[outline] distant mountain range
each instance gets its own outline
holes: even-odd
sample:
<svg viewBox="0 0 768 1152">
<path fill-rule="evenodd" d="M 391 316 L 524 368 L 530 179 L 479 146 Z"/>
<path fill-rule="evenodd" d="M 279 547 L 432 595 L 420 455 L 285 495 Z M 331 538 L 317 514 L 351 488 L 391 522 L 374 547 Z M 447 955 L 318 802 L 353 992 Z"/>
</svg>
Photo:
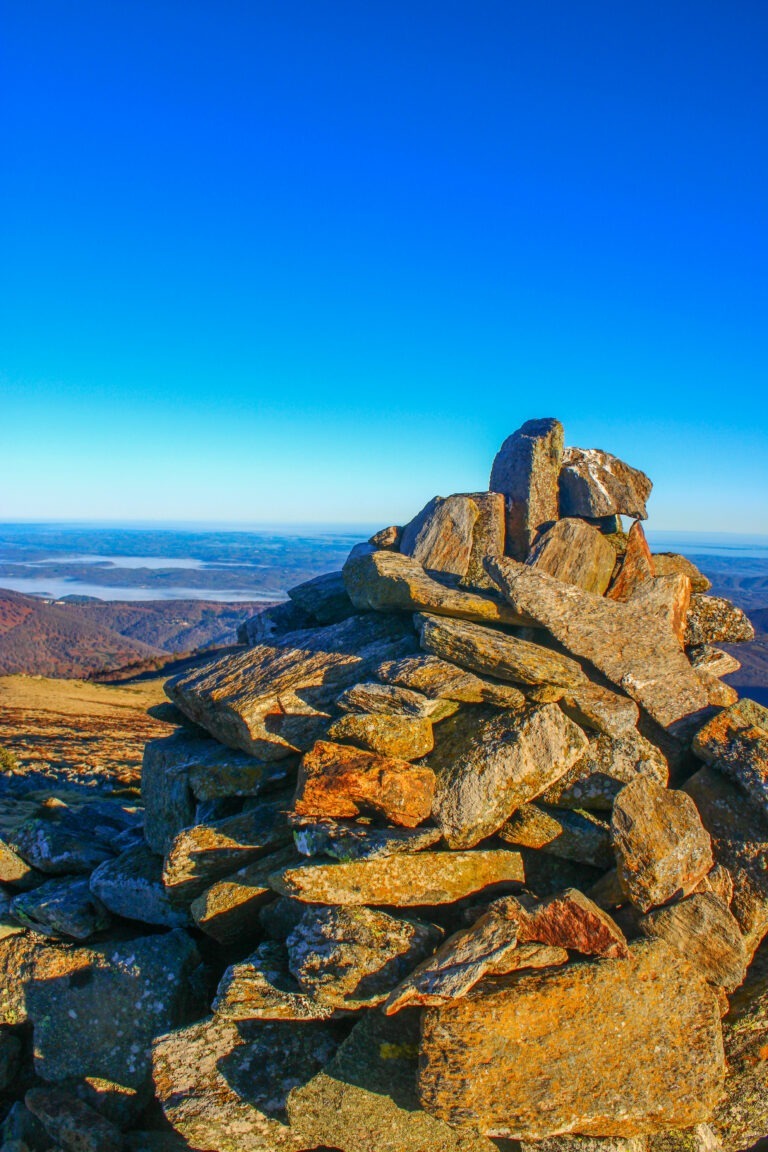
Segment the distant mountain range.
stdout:
<svg viewBox="0 0 768 1152">
<path fill-rule="evenodd" d="M 69 678 L 85 678 L 127 667 L 158 667 L 171 656 L 235 643 L 237 626 L 246 618 L 268 606 L 265 602 L 245 602 L 233 604 L 195 600 L 50 602 L 0 588 L 0 675 L 21 674 Z"/>
</svg>

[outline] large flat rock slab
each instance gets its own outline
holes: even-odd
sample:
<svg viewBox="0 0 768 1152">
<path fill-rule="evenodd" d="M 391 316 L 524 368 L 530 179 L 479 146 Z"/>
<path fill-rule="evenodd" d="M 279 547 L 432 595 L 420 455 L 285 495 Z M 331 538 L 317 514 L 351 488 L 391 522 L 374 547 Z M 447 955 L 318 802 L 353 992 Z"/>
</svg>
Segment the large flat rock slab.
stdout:
<svg viewBox="0 0 768 1152">
<path fill-rule="evenodd" d="M 489 561 L 489 571 L 515 610 L 532 617 L 574 655 L 589 661 L 636 701 L 664 728 L 707 707 L 707 694 L 682 648 L 682 630 L 690 594 L 690 582 L 682 575 L 659 577 L 644 585 L 626 604 L 593 595 L 573 585 L 566 585 L 545 574 L 508 559 Z"/>
<path fill-rule="evenodd" d="M 270 643 L 262 643 L 242 653 L 221 658 L 168 680 L 165 692 L 182 711 L 221 742 L 263 760 L 279 760 L 298 751 L 304 751 L 326 733 L 335 700 L 343 689 L 364 679 L 380 661 L 405 655 L 416 648 L 408 623 L 398 618 L 370 614 L 352 617 L 340 623 L 283 636 Z"/>
<path fill-rule="evenodd" d="M 579 963 L 534 974 L 484 981 L 463 1000 L 424 1012 L 419 1086 L 422 1105 L 435 1116 L 457 1126 L 474 1126 L 488 1136 L 536 1140 L 567 1133 L 608 1137 L 640 1135 L 672 1127 L 688 1127 L 708 1119 L 722 1092 L 724 1061 L 718 996 L 693 969 L 658 942 L 633 943 L 628 959 Z"/>
</svg>

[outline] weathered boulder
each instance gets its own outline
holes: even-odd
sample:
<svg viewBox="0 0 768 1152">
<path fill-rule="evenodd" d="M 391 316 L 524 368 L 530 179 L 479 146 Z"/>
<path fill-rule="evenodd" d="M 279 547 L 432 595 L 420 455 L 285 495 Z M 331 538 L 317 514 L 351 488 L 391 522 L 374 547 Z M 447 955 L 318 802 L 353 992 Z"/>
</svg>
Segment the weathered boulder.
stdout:
<svg viewBox="0 0 768 1152">
<path fill-rule="evenodd" d="M 545 418 L 526 422 L 504 441 L 493 462 L 489 485 L 490 491 L 502 493 L 506 499 L 506 553 L 520 560 L 525 559 L 539 532 L 546 526 L 558 519 L 558 480 L 563 455 L 564 433 L 562 425 L 555 419 Z"/>
<path fill-rule="evenodd" d="M 380 1004 L 406 974 L 439 944 L 442 934 L 439 929 L 422 921 L 397 917 L 373 908 L 326 907 L 308 909 L 286 940 L 290 970 L 302 991 L 316 1001 L 342 1009 L 358 1009 Z"/>
<path fill-rule="evenodd" d="M 401 717 L 430 720 L 435 723 L 458 710 L 458 703 L 449 699 L 428 696 L 412 689 L 389 684 L 383 684 L 376 681 L 364 681 L 347 690 L 339 696 L 335 706 L 343 712 L 355 714 L 364 713 L 375 715 Z"/>
<path fill-rule="evenodd" d="M 692 595 L 686 618 L 684 638 L 686 645 L 693 645 L 742 642 L 754 640 L 756 632 L 745 613 L 730 601 L 725 598 L 696 593 Z"/>
<path fill-rule="evenodd" d="M 141 781 L 141 796 L 145 809 L 144 837 L 152 851 L 165 856 L 179 831 L 195 823 L 195 799 L 189 783 L 189 769 L 196 756 L 209 741 L 183 729 L 171 736 L 148 741 L 144 748 Z"/>
<path fill-rule="evenodd" d="M 61 875 L 89 873 L 98 864 L 111 857 L 113 853 L 102 840 L 89 838 L 85 832 L 70 825 L 57 809 L 53 809 L 43 817 L 34 817 L 24 822 L 11 834 L 10 846 L 15 853 L 40 872 L 50 875 Z"/>
<path fill-rule="evenodd" d="M 426 570 L 462 576 L 467 572 L 471 552 L 474 526 L 479 516 L 479 508 L 469 496 L 454 495 L 447 498 L 434 497 L 409 524 L 404 527 L 400 539 L 400 552 L 413 558 Z"/>
<path fill-rule="evenodd" d="M 385 756 L 411 760 L 427 755 L 434 746 L 432 723 L 428 718 L 369 713 L 351 713 L 339 717 L 329 728 L 328 736 L 331 741 L 352 744 L 369 751 Z"/>
<path fill-rule="evenodd" d="M 104 906 L 117 915 L 146 923 L 174 928 L 187 926 L 191 921 L 187 909 L 173 906 L 163 883 L 163 860 L 152 853 L 146 845 L 140 845 L 111 860 L 106 861 L 95 869 L 90 878 L 90 890 Z"/>
<path fill-rule="evenodd" d="M 112 919 L 106 907 L 90 890 L 87 877 L 53 879 L 28 892 L 19 894 L 11 901 L 10 910 L 13 917 L 26 927 L 45 936 L 83 940 L 109 927 Z"/>
<path fill-rule="evenodd" d="M 400 619 L 372 613 L 352 617 L 340 623 L 283 636 L 240 653 L 219 658 L 170 679 L 165 686 L 167 694 L 182 711 L 223 743 L 264 760 L 277 760 L 306 749 L 326 732 L 335 699 L 344 688 L 365 678 L 369 671 L 384 659 L 393 659 L 414 650 L 409 625 Z"/>
<path fill-rule="evenodd" d="M 418 562 L 403 554 L 387 551 L 378 551 L 368 554 L 348 558 L 343 570 L 345 585 L 352 601 L 360 611 L 399 612 L 427 611 L 434 614 L 492 623 L 522 624 L 530 622 L 510 609 L 497 594 L 491 591 L 471 591 L 440 582 L 427 574 Z"/>
<path fill-rule="evenodd" d="M 343 861 L 381 858 L 402 852 L 416 852 L 435 844 L 442 838 L 440 828 L 427 825 L 416 828 L 392 827 L 377 827 L 368 823 L 345 820 L 324 820 L 315 822 L 310 819 L 293 820 L 294 840 L 298 852 L 305 856 L 327 856 Z"/>
<path fill-rule="evenodd" d="M 298 1152 L 306 1146 L 285 1123 L 285 1102 L 290 1091 L 310 1079 L 332 1057 L 336 1045 L 333 1036 L 323 1024 L 308 1024 L 298 1028 L 288 1022 L 232 1022 L 217 1018 L 202 1021 L 159 1038 L 153 1049 L 153 1070 L 156 1095 L 168 1121 L 187 1140 L 189 1147 L 227 1152 Z"/>
<path fill-rule="evenodd" d="M 704 892 L 694 894 L 668 906 L 651 910 L 639 919 L 639 926 L 644 935 L 662 940 L 686 958 L 710 982 L 732 991 L 742 983 L 746 974 L 747 958 L 744 942 L 737 922 L 725 904 L 715 894 Z"/>
<path fill-rule="evenodd" d="M 469 848 L 496 832 L 517 808 L 539 795 L 575 762 L 587 747 L 587 736 L 554 703 L 513 712 L 503 712 L 484 706 L 466 710 L 445 722 L 438 731 L 436 746 L 428 761 L 436 776 L 433 815 L 450 848 Z"/>
<path fill-rule="evenodd" d="M 562 858 L 584 863 L 603 869 L 612 868 L 614 861 L 609 824 L 586 812 L 562 810 L 543 807 L 539 804 L 528 803 L 517 809 L 498 831 L 498 835 L 504 842 L 517 846 L 541 850 Z"/>
<path fill-rule="evenodd" d="M 237 639 L 239 644 L 251 646 L 260 644 L 285 634 L 313 627 L 315 622 L 311 616 L 291 600 L 269 606 L 244 622 L 237 628 Z"/>
<path fill-rule="evenodd" d="M 415 690 L 429 697 L 465 703 L 486 703 L 505 708 L 518 708 L 525 705 L 525 697 L 521 691 L 510 684 L 483 677 L 433 655 L 421 654 L 382 664 L 376 670 L 376 676 L 384 683 Z"/>
<path fill-rule="evenodd" d="M 303 991 L 288 968 L 288 954 L 283 942 L 264 941 L 244 961 L 231 965 L 222 976 L 212 1007 L 217 1017 L 232 1020 L 289 1020 L 301 1022 L 331 1019 L 337 1012 L 332 1003 L 323 1003 Z"/>
<path fill-rule="evenodd" d="M 724 1068 L 718 997 L 694 969 L 657 941 L 631 944 L 629 959 L 593 961 L 483 982 L 465 997 L 439 1009 L 428 1009 L 423 1017 L 419 1084 L 421 1103 L 431 1114 L 459 1126 L 474 1126 L 488 1135 L 537 1140 L 564 1132 L 600 1136 L 633 1136 L 670 1127 L 685 1127 L 707 1120 L 722 1091 Z"/>
<path fill-rule="evenodd" d="M 290 600 L 315 621 L 323 625 L 338 623 L 348 618 L 356 612 L 346 591 L 341 571 L 319 575 L 288 590 Z"/>
<path fill-rule="evenodd" d="M 768 819 L 768 709 L 746 697 L 722 711 L 710 720 L 695 734 L 692 748 L 700 759 L 730 776 Z"/>
<path fill-rule="evenodd" d="M 471 852 L 447 852 L 425 851 L 414 854 L 397 854 L 389 857 L 330 864 L 305 864 L 280 870 L 269 877 L 273 889 L 280 894 L 311 903 L 357 905 L 428 906 L 454 902 L 464 897 L 502 884 L 521 883 L 524 879 L 521 859 L 518 853 L 501 850 L 478 850 Z"/>
<path fill-rule="evenodd" d="M 741 667 L 741 662 L 730 653 L 709 644 L 698 645 L 687 648 L 687 653 L 692 666 L 699 672 L 708 672 L 711 676 L 722 677 L 738 671 Z"/>
<path fill-rule="evenodd" d="M 628 533 L 626 549 L 621 559 L 619 569 L 607 592 L 609 599 L 625 602 L 630 599 L 639 588 L 653 580 L 656 574 L 654 563 L 640 520 L 636 520 Z"/>
<path fill-rule="evenodd" d="M 267 880 L 273 872 L 297 863 L 299 858 L 292 845 L 263 857 L 213 884 L 192 902 L 190 911 L 199 929 L 223 945 L 251 946 L 261 936 L 261 930 L 257 917 L 261 908 L 274 899 L 274 893 Z"/>
<path fill-rule="evenodd" d="M 517 925 L 518 943 L 536 943 L 555 948 L 564 948 L 584 954 L 613 959 L 628 957 L 627 941 L 615 921 L 592 900 L 577 889 L 570 888 L 542 900 L 521 893 L 520 897 L 508 896 L 497 899 L 490 906 L 493 913 L 514 921 Z"/>
<path fill-rule="evenodd" d="M 416 619 L 422 647 L 432 654 L 481 674 L 492 675 L 498 679 L 531 685 L 548 684 L 570 686 L 588 682 L 580 665 L 570 658 L 543 646 L 472 622 L 419 615 Z"/>
<path fill-rule="evenodd" d="M 604 535 L 581 519 L 567 518 L 557 521 L 541 534 L 526 560 L 526 564 L 546 573 L 563 582 L 577 585 L 592 593 L 603 595 L 609 585 L 616 561 L 616 553 Z"/>
<path fill-rule="evenodd" d="M 685 792 L 669 790 L 647 777 L 641 777 L 624 787 L 619 793 L 614 804 L 612 818 L 612 834 L 620 882 L 633 904 L 645 913 L 655 906 L 666 904 L 675 897 L 689 894 L 714 866 L 710 836 L 704 827 L 694 803 Z"/>
<path fill-rule="evenodd" d="M 567 516 L 602 517 L 616 515 L 624 515 L 637 519 L 647 519 L 646 502 L 651 493 L 652 483 L 643 472 L 626 464 L 616 457 L 599 449 L 565 448 L 563 455 L 559 484 L 560 515 Z"/>
<path fill-rule="evenodd" d="M 465 587 L 495 590 L 493 583 L 486 573 L 484 563 L 486 557 L 492 555 L 503 555 L 505 544 L 505 500 L 502 493 L 490 492 L 471 493 L 469 497 L 478 510 L 478 517 L 473 528 L 471 548 L 466 571 L 459 582 Z"/>
<path fill-rule="evenodd" d="M 370 537 L 368 543 L 377 549 L 394 550 L 398 550 L 403 530 L 401 526 L 389 526 L 380 530 Z"/>
<path fill-rule="evenodd" d="M 668 552 L 652 553 L 653 563 L 656 575 L 668 575 L 680 573 L 689 577 L 693 593 L 700 593 L 707 592 L 712 586 L 711 581 L 705 576 L 700 571 L 688 558 L 679 554 Z"/>
<path fill-rule="evenodd" d="M 374 815 L 396 825 L 414 827 L 423 822 L 431 813 L 435 787 L 435 774 L 430 767 L 413 765 L 406 761 L 361 750 L 345 745 L 318 740 L 310 752 L 306 753 L 301 763 L 294 802 L 294 812 L 301 816 L 347 818 L 362 815 Z"/>
<path fill-rule="evenodd" d="M 0 840 L 0 883 L 18 891 L 32 888 L 44 881 L 45 876 L 32 867 L 3 840 Z"/>
<path fill-rule="evenodd" d="M 573 654 L 592 663 L 615 684 L 643 706 L 660 725 L 667 726 L 706 707 L 706 694 L 684 653 L 680 634 L 689 598 L 689 582 L 682 576 L 658 577 L 640 589 L 627 604 L 592 595 L 572 585 L 565 585 L 542 573 L 507 559 L 489 562 L 489 571 L 516 610 L 531 615 Z"/>
<path fill-rule="evenodd" d="M 731 998 L 730 1010 L 723 1022 L 723 1036 L 728 1072 L 725 1084 L 725 1097 L 714 1112 L 713 1127 L 725 1152 L 739 1152 L 761 1140 L 768 1129 L 768 952 L 763 948 L 755 958 L 744 985 Z"/>
<path fill-rule="evenodd" d="M 75 1096 L 57 1087 L 40 1086 L 29 1089 L 25 1096 L 26 1107 L 43 1125 L 49 1137 L 74 1152 L 120 1152 L 124 1147 L 123 1133 L 117 1127 Z"/>
<path fill-rule="evenodd" d="M 354 1027 L 329 1064 L 303 1086 L 294 1087 L 287 1099 L 287 1112 L 302 1149 L 323 1147 L 361 1152 L 506 1152 L 507 1145 L 498 1145 L 474 1133 L 461 1133 L 420 1109 L 416 1089 L 419 1037 L 418 1012 L 406 1011 L 388 1018 L 375 1010 L 367 1013 Z"/>
<path fill-rule="evenodd" d="M 570 687 L 564 690 L 560 700 L 560 705 L 565 712 L 580 725 L 608 735 L 618 737 L 631 732 L 636 728 L 639 718 L 639 709 L 635 701 L 604 686 L 590 683 Z"/>
<path fill-rule="evenodd" d="M 662 785 L 668 784 L 669 770 L 666 759 L 656 746 L 632 729 L 617 737 L 602 734 L 590 740 L 587 748 L 571 768 L 541 794 L 541 802 L 563 808 L 610 811 L 618 794 L 625 785 L 642 776 L 652 779 Z"/>
</svg>

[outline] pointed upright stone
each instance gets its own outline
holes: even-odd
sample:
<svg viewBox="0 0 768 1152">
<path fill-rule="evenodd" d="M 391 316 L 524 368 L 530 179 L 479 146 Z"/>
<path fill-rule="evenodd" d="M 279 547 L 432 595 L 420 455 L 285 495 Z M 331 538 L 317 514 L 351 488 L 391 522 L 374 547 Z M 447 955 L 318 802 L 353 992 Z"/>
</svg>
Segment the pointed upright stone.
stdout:
<svg viewBox="0 0 768 1152">
<path fill-rule="evenodd" d="M 650 582 L 656 574 L 653 559 L 643 530 L 641 520 L 636 520 L 629 531 L 626 550 L 622 559 L 618 573 L 607 592 L 607 596 L 611 599 L 624 602 L 630 599 L 641 586 Z"/>
<path fill-rule="evenodd" d="M 558 481 L 563 454 L 564 436 L 563 426 L 555 419 L 548 418 L 528 421 L 505 440 L 494 461 L 490 477 L 489 490 L 503 494 L 506 499 L 506 553 L 518 560 L 525 560 L 539 532 L 545 527 L 558 519 Z"/>
<path fill-rule="evenodd" d="M 599 449 L 565 448 L 559 485 L 561 515 L 566 516 L 580 516 L 592 518 L 619 515 L 647 520 L 646 502 L 652 489 L 652 482 L 643 472 L 628 465 L 616 457 Z"/>
<path fill-rule="evenodd" d="M 461 577 L 466 574 L 472 549 L 473 529 L 479 515 L 479 508 L 469 496 L 453 495 L 446 498 L 435 496 L 410 523 L 404 527 L 400 541 L 400 552 L 418 561 L 425 570 L 450 574 Z"/>
<path fill-rule="evenodd" d="M 487 574 L 484 563 L 486 557 L 504 555 L 506 526 L 505 521 L 505 501 L 502 493 L 492 492 L 470 493 L 470 498 L 478 510 L 478 518 L 473 528 L 472 541 L 468 565 L 465 573 L 460 582 L 464 587 L 489 589 L 495 592 L 495 587 Z"/>
<path fill-rule="evenodd" d="M 525 563 L 550 575 L 563 582 L 577 585 L 587 591 L 602 595 L 608 587 L 616 562 L 616 551 L 599 530 L 579 518 L 566 518 L 558 521 L 541 534 Z"/>
</svg>

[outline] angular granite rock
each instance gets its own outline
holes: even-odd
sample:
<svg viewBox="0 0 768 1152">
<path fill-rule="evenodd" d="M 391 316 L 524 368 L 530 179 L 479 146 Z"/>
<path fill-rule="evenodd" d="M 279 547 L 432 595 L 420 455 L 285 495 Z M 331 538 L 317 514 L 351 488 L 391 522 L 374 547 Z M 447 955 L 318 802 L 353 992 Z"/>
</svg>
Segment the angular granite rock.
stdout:
<svg viewBox="0 0 768 1152">
<path fill-rule="evenodd" d="M 636 520 L 628 533 L 626 549 L 620 563 L 619 570 L 606 594 L 611 599 L 623 602 L 629 601 L 639 588 L 653 580 L 656 574 L 653 559 L 643 530 L 641 520 Z"/>
<path fill-rule="evenodd" d="M 518 853 L 501 850 L 477 850 L 472 852 L 447 852 L 425 851 L 414 854 L 398 854 L 386 858 L 329 864 L 310 864 L 282 869 L 269 877 L 273 889 L 280 894 L 311 903 L 350 905 L 390 905 L 398 907 L 434 905 L 454 902 L 466 896 L 502 884 L 521 883 L 524 879 L 521 857 Z"/>
<path fill-rule="evenodd" d="M 723 1022 L 723 1037 L 728 1070 L 725 1085 L 725 1098 L 715 1110 L 712 1125 L 720 1141 L 723 1152 L 739 1152 L 754 1145 L 763 1138 L 768 1127 L 768 952 L 762 948 L 755 958 L 744 985 L 731 998 L 730 1010 Z M 762 1141 L 755 1146 L 761 1149 Z"/>
<path fill-rule="evenodd" d="M 512 1145 L 494 1143 L 474 1133 L 461 1133 L 420 1109 L 416 1091 L 419 1039 L 418 1012 L 406 1011 L 387 1018 L 375 1009 L 365 1014 L 338 1049 L 330 1063 L 305 1085 L 295 1087 L 288 1096 L 287 1110 L 291 1125 L 302 1149 L 316 1148 L 341 1149 L 357 1152 L 508 1152 L 512 1152 Z"/>
<path fill-rule="evenodd" d="M 163 884 L 163 861 L 145 845 L 140 845 L 111 860 L 106 861 L 95 869 L 90 878 L 90 890 L 106 908 L 117 915 L 145 923 L 174 928 L 187 926 L 191 922 L 187 909 L 174 907 Z"/>
<path fill-rule="evenodd" d="M 563 455 L 559 484 L 560 514 L 564 516 L 602 517 L 616 515 L 624 515 L 638 519 L 647 519 L 646 502 L 651 492 L 652 482 L 643 472 L 628 465 L 616 457 L 599 449 L 565 448 Z"/>
<path fill-rule="evenodd" d="M 693 594 L 687 614 L 684 639 L 686 645 L 693 645 L 742 642 L 754 640 L 755 636 L 754 628 L 745 613 L 728 599 L 709 595 Z"/>
<path fill-rule="evenodd" d="M 342 712 L 356 714 L 365 713 L 376 715 L 427 719 L 435 723 L 458 710 L 458 704 L 452 700 L 436 697 L 430 697 L 413 689 L 370 681 L 364 681 L 343 692 L 336 701 L 336 705 Z"/>
<path fill-rule="evenodd" d="M 471 498 L 463 495 L 454 495 L 447 498 L 434 497 L 408 525 L 404 526 L 400 540 L 400 552 L 416 560 L 425 570 L 451 574 L 461 577 L 466 574 L 471 553 L 474 527 L 479 515 L 479 509 Z"/>
<path fill-rule="evenodd" d="M 192 902 L 190 910 L 197 927 L 224 946 L 253 946 L 262 933 L 257 917 L 261 909 L 274 899 L 274 893 L 268 882 L 269 877 L 274 871 L 297 864 L 299 858 L 292 845 L 263 857 L 213 884 Z"/>
<path fill-rule="evenodd" d="M 208 824 L 199 824 L 182 830 L 175 839 L 165 859 L 163 870 L 163 882 L 170 897 L 178 905 L 193 900 L 215 881 L 253 860 L 290 842 L 292 834 L 288 821 L 290 797 L 284 796 L 280 800 L 261 804 L 258 808 Z"/>
<path fill-rule="evenodd" d="M 171 736 L 148 741 L 144 748 L 141 781 L 141 796 L 145 809 L 144 837 L 152 851 L 164 856 L 168 852 L 174 839 L 182 829 L 195 823 L 195 799 L 189 783 L 189 771 L 196 755 L 213 742 L 183 729 Z"/>
<path fill-rule="evenodd" d="M 29 864 L 43 873 L 50 875 L 87 874 L 101 862 L 114 855 L 103 843 L 68 827 L 56 818 L 58 814 L 54 810 L 49 818 L 35 817 L 24 822 L 10 836 L 10 847 Z"/>
<path fill-rule="evenodd" d="M 668 575 L 679 573 L 688 576 L 691 582 L 692 592 L 697 593 L 705 593 L 712 587 L 711 581 L 699 571 L 697 567 L 687 558 L 679 554 L 668 552 L 652 553 L 653 562 L 656 575 Z"/>
<path fill-rule="evenodd" d="M 563 455 L 564 433 L 562 425 L 555 419 L 545 418 L 528 421 L 504 441 L 493 462 L 489 485 L 490 491 L 502 493 L 506 499 L 506 553 L 521 561 L 525 559 L 539 532 L 558 518 L 558 479 Z"/>
<path fill-rule="evenodd" d="M 396 661 L 383 663 L 376 670 L 376 676 L 385 683 L 417 691 L 428 697 L 466 703 L 487 703 L 503 708 L 521 708 L 527 700 L 521 691 L 509 684 L 483 677 L 433 655 L 420 654 Z"/>
<path fill-rule="evenodd" d="M 489 562 L 489 571 L 517 611 L 531 615 L 573 654 L 592 663 L 615 684 L 643 706 L 662 727 L 702 710 L 707 704 L 705 692 L 682 649 L 680 634 L 688 602 L 690 584 L 684 576 L 658 577 L 649 585 L 643 586 L 627 604 L 598 597 L 507 559 Z"/>
<path fill-rule="evenodd" d="M 467 621 L 446 619 L 422 614 L 416 618 L 422 647 L 430 653 L 481 674 L 492 675 L 498 679 L 531 685 L 550 684 L 570 686 L 588 682 L 585 673 L 577 662 L 548 648 L 493 629 Z"/>
<path fill-rule="evenodd" d="M 768 709 L 746 697 L 722 711 L 704 725 L 694 736 L 693 750 L 700 759 L 730 776 L 768 819 Z"/>
<path fill-rule="evenodd" d="M 394 550 L 399 550 L 399 545 L 403 530 L 401 526 L 388 526 L 370 537 L 368 543 L 377 549 Z"/>
<path fill-rule="evenodd" d="M 730 653 L 709 644 L 689 647 L 687 654 L 692 665 L 699 672 L 704 671 L 713 676 L 722 677 L 741 670 L 741 662 Z"/>
<path fill-rule="evenodd" d="M 87 877 L 56 879 L 43 884 L 31 891 L 17 895 L 11 902 L 10 910 L 13 917 L 26 927 L 45 936 L 83 940 L 109 927 L 112 919 L 106 907 L 90 890 Z"/>
<path fill-rule="evenodd" d="M 750 959 L 768 931 L 768 822 L 745 794 L 730 780 L 715 769 L 704 767 L 685 783 L 684 790 L 693 798 L 704 825 L 711 836 L 716 860 L 731 876 L 733 883 L 731 909 L 740 927 Z"/>
<path fill-rule="evenodd" d="M 339 717 L 329 728 L 328 736 L 331 741 L 352 744 L 364 749 L 381 755 L 409 760 L 417 759 L 428 754 L 434 746 L 432 723 L 427 718 L 367 713 L 351 713 Z"/>
<path fill-rule="evenodd" d="M 713 706 L 721 708 L 726 708 L 738 702 L 739 698 L 738 691 L 704 669 L 696 668 L 695 671 L 707 694 L 708 703 Z"/>
<path fill-rule="evenodd" d="M 292 602 L 315 621 L 323 625 L 339 623 L 357 612 L 345 589 L 341 571 L 319 575 L 288 590 L 288 595 Z"/>
<path fill-rule="evenodd" d="M 336 1047 L 333 1036 L 323 1024 L 307 1024 L 299 1028 L 290 1023 L 236 1022 L 209 1018 L 159 1038 L 153 1048 L 153 1071 L 156 1096 L 170 1125 L 187 1140 L 189 1148 L 214 1149 L 218 1152 L 296 1152 L 307 1147 L 285 1123 L 285 1103 L 289 1091 L 306 1082 L 328 1062 Z"/>
<path fill-rule="evenodd" d="M 604 594 L 609 585 L 616 561 L 615 551 L 604 535 L 581 519 L 566 518 L 557 521 L 542 533 L 525 561 L 527 565 L 547 573 L 562 582 L 578 585 L 587 591 L 600 595 Z"/>
<path fill-rule="evenodd" d="M 254 952 L 243 961 L 230 966 L 225 972 L 219 984 L 212 1008 L 217 1017 L 229 1020 L 290 1020 L 300 1022 L 331 1019 L 337 1011 L 333 1004 L 323 1003 L 302 991 L 288 967 L 288 955 L 284 944 L 266 940 Z"/>
<path fill-rule="evenodd" d="M 626 939 L 615 921 L 593 901 L 577 889 L 570 888 L 542 900 L 523 894 L 518 898 L 511 896 L 499 898 L 490 905 L 490 912 L 517 924 L 517 938 L 519 943 L 535 943 L 554 948 L 572 950 L 583 954 L 611 959 L 627 958 L 629 954 Z"/>
<path fill-rule="evenodd" d="M 60 1143 L 63 1147 L 81 1152 L 120 1152 L 124 1147 L 123 1133 L 117 1127 L 75 1096 L 57 1087 L 40 1086 L 29 1089 L 25 1096 L 26 1107 L 43 1125 L 50 1138 Z"/>
<path fill-rule="evenodd" d="M 562 808 L 611 811 L 616 797 L 623 787 L 641 775 L 664 785 L 668 783 L 669 769 L 666 759 L 657 747 L 633 729 L 616 738 L 604 734 L 591 739 L 585 752 L 561 778 L 540 795 L 540 800 L 544 803 Z"/>
<path fill-rule="evenodd" d="M 285 634 L 313 627 L 315 622 L 311 616 L 290 600 L 269 607 L 244 621 L 237 629 L 237 639 L 239 644 L 250 646 L 257 645 Z"/>
<path fill-rule="evenodd" d="M 612 818 L 612 834 L 620 882 L 633 904 L 643 912 L 667 903 L 675 897 L 689 894 L 714 866 L 711 841 L 693 801 L 685 792 L 669 790 L 647 777 L 641 777 L 624 787 L 619 793 L 614 804 Z"/>
<path fill-rule="evenodd" d="M 442 934 L 435 926 L 418 920 L 396 917 L 371 907 L 309 908 L 286 940 L 290 970 L 301 990 L 315 1001 L 343 1009 L 367 1008 L 381 1003 L 404 976 L 439 944 Z"/>
<path fill-rule="evenodd" d="M 412 558 L 402 554 L 388 551 L 377 551 L 365 555 L 351 556 L 345 564 L 343 572 L 346 588 L 355 606 L 362 611 L 391 612 L 406 612 L 423 611 L 435 614 L 492 623 L 525 624 L 531 622 L 511 610 L 498 595 L 489 591 L 468 591 L 434 579 Z"/>
<path fill-rule="evenodd" d="M 341 861 L 346 861 L 381 858 L 402 852 L 416 852 L 433 845 L 441 839 L 441 829 L 427 825 L 416 828 L 390 827 L 376 827 L 365 821 L 331 820 L 314 821 L 310 818 L 297 818 L 292 821 L 294 840 L 298 853 L 310 857 L 325 855 Z"/>
<path fill-rule="evenodd" d="M 505 539 L 505 499 L 501 493 L 491 492 L 469 493 L 469 497 L 476 506 L 479 514 L 473 528 L 471 548 L 467 569 L 460 582 L 463 587 L 496 590 L 486 572 L 484 562 L 488 555 L 504 555 Z"/>
<path fill-rule="evenodd" d="M 600 685 L 588 683 L 569 688 L 564 691 L 559 704 L 565 712 L 580 725 L 614 737 L 619 737 L 631 732 L 636 728 L 639 718 L 639 709 L 636 703 L 627 696 Z"/>
<path fill-rule="evenodd" d="M 541 850 L 562 858 L 588 864 L 603 869 L 610 869 L 614 863 L 611 841 L 610 826 L 587 812 L 560 810 L 529 803 L 520 807 L 498 831 L 498 837 L 505 842 L 513 845 Z"/>
<path fill-rule="evenodd" d="M 724 1066 L 718 997 L 694 969 L 657 941 L 631 944 L 629 959 L 593 961 L 480 983 L 467 997 L 440 1009 L 428 1009 L 423 1017 L 419 1084 L 421 1103 L 433 1115 L 457 1126 L 474 1126 L 486 1134 L 534 1141 L 562 1133 L 602 1136 L 633 1136 L 670 1127 L 687 1127 L 707 1119 L 722 1093 Z"/>
<path fill-rule="evenodd" d="M 651 1138 L 643 1137 L 592 1137 L 576 1135 L 561 1135 L 535 1141 L 521 1141 L 520 1146 L 521 1152 L 647 1152 Z M 686 1149 L 685 1152 L 705 1152 L 705 1149 Z M 667 1152 L 683 1152 L 683 1149 L 670 1148 Z M 706 1152 L 718 1152 L 713 1147 Z"/>
<path fill-rule="evenodd" d="M 324 741 L 318 741 L 310 752 L 306 753 L 301 763 L 294 802 L 294 813 L 304 817 L 352 818 L 361 815 L 373 815 L 399 826 L 414 827 L 423 822 L 431 813 L 435 787 L 435 774 L 430 767 L 413 765 L 406 761 Z"/>
<path fill-rule="evenodd" d="M 742 983 L 746 974 L 747 958 L 744 942 L 737 922 L 725 904 L 712 893 L 696 893 L 670 905 L 652 910 L 639 919 L 639 926 L 644 935 L 662 940 L 683 956 L 710 982 L 732 991 Z"/>
<path fill-rule="evenodd" d="M 4 841 L 0 839 L 0 882 L 16 890 L 23 890 L 34 887 L 44 881 L 44 875 L 31 867 L 27 862 Z"/>
<path fill-rule="evenodd" d="M 555 704 L 549 704 L 513 712 L 503 712 L 484 706 L 466 710 L 445 722 L 440 728 L 435 750 L 427 761 L 437 776 L 434 799 L 433 816 L 449 846 L 455 849 L 472 847 L 498 830 L 518 807 L 539 795 L 577 760 L 587 746 L 587 737 Z"/>
<path fill-rule="evenodd" d="M 264 760 L 277 760 L 306 749 L 325 733 L 334 701 L 344 688 L 365 678 L 368 672 L 384 659 L 393 659 L 414 650 L 407 622 L 371 612 L 333 625 L 290 634 L 233 655 L 222 657 L 171 678 L 165 685 L 167 694 L 182 711 L 223 743 Z"/>
</svg>

